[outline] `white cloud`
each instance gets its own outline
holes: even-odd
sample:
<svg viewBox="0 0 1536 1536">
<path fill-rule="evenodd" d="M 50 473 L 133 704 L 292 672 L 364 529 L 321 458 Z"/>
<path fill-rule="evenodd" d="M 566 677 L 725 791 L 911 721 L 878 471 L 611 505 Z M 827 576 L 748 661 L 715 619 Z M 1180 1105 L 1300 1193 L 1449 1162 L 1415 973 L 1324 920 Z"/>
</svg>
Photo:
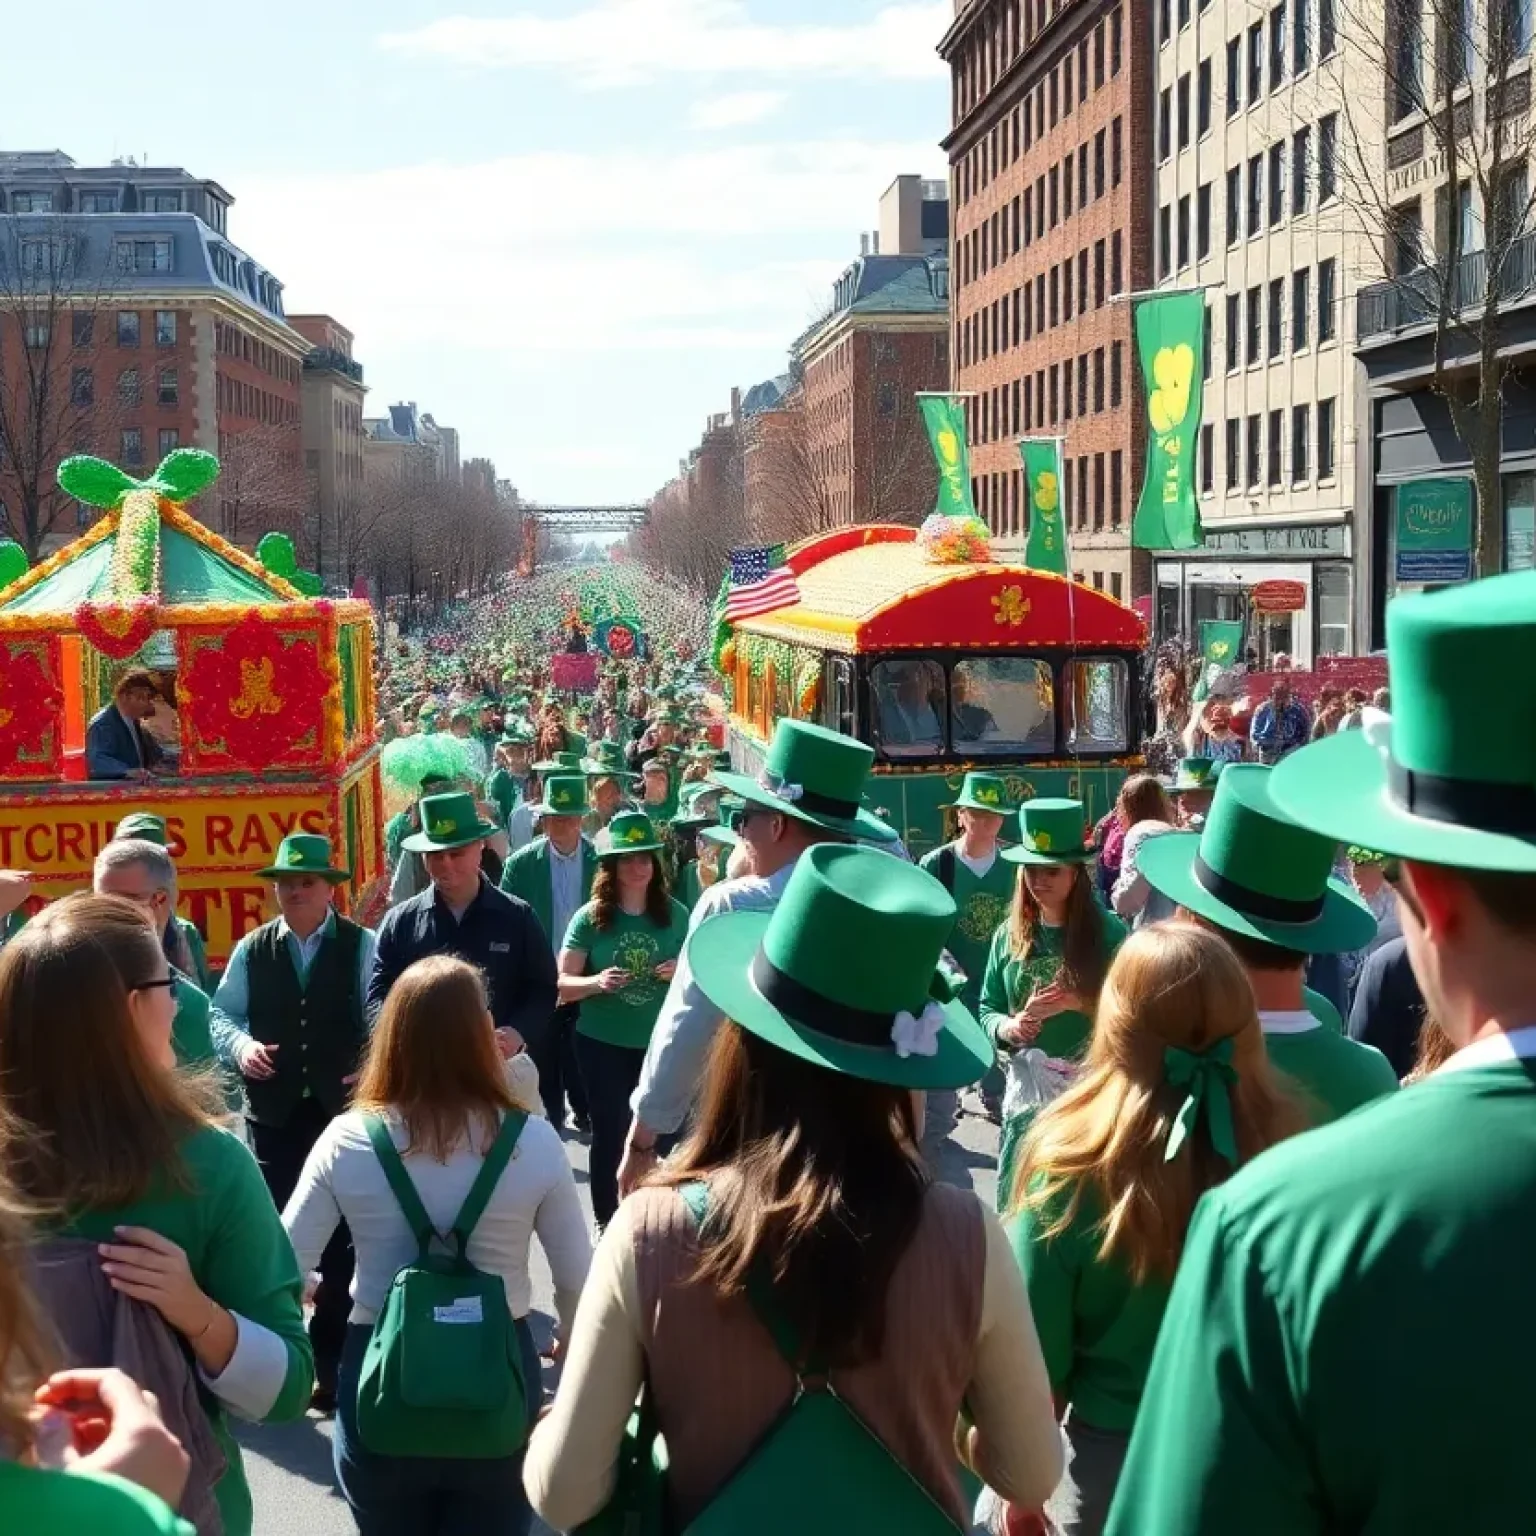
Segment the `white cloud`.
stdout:
<svg viewBox="0 0 1536 1536">
<path fill-rule="evenodd" d="M 785 92 L 764 90 L 744 92 L 701 100 L 694 104 L 689 112 L 688 126 L 697 131 L 710 131 L 748 125 L 762 121 L 776 113 L 788 99 Z"/>
<path fill-rule="evenodd" d="M 891 4 L 867 20 L 840 24 L 771 23 L 752 20 L 744 0 L 598 0 L 566 17 L 522 13 L 503 18 L 448 16 L 412 31 L 386 34 L 379 39 L 384 49 L 413 57 L 433 57 L 482 68 L 546 69 L 569 74 L 589 89 L 611 88 L 678 74 L 823 75 L 913 79 L 937 75 L 944 68 L 934 48 L 954 16 L 952 0 L 912 0 Z"/>
</svg>

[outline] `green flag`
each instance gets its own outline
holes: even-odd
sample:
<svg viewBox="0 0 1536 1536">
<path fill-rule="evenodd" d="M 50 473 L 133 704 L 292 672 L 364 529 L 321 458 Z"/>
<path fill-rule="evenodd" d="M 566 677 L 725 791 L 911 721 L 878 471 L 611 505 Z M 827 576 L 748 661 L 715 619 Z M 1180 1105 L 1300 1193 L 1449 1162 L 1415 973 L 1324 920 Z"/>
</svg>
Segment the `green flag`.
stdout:
<svg viewBox="0 0 1536 1536">
<path fill-rule="evenodd" d="M 977 516 L 971 492 L 964 409 L 961 401 L 945 396 L 927 395 L 919 397 L 919 403 L 938 465 L 938 493 L 935 513 L 947 516 Z"/>
<path fill-rule="evenodd" d="M 1194 698 L 1198 701 L 1208 696 L 1210 680 L 1221 671 L 1231 667 L 1240 659 L 1243 629 L 1242 621 L 1205 620 L 1201 622 L 1200 629 L 1202 663 L 1200 678 L 1194 691 Z"/>
<path fill-rule="evenodd" d="M 1149 427 L 1146 472 L 1133 524 L 1132 542 L 1135 547 L 1155 549 L 1186 549 L 1198 547 L 1204 538 L 1194 484 L 1196 440 L 1201 417 L 1201 364 L 1205 318 L 1204 296 L 1198 292 L 1146 298 L 1136 303 L 1134 321 L 1138 351 L 1146 389 Z"/>
<path fill-rule="evenodd" d="M 1062 476 L 1060 442 L 1056 439 L 1025 439 L 1019 444 L 1028 493 L 1029 519 L 1025 564 L 1031 568 L 1067 575 L 1066 535 L 1062 511 Z"/>
</svg>

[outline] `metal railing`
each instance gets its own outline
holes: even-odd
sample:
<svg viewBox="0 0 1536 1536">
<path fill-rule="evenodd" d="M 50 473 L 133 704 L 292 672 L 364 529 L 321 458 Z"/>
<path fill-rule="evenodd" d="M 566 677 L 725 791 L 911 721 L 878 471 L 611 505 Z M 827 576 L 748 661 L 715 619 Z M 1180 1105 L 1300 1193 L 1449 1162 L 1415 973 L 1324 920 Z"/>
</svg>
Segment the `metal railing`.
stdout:
<svg viewBox="0 0 1536 1536">
<path fill-rule="evenodd" d="M 312 349 L 303 360 L 304 370 L 338 372 L 360 384 L 364 381 L 363 366 L 338 349 L 324 347 Z"/>
<path fill-rule="evenodd" d="M 1360 341 L 1434 323 L 1443 306 L 1458 314 L 1485 303 L 1488 295 L 1488 253 L 1480 250 L 1466 253 L 1448 274 L 1442 269 L 1423 267 L 1401 277 L 1365 286 L 1356 295 L 1357 337 Z M 1536 300 L 1536 230 L 1516 238 L 1505 247 L 1497 282 L 1497 295 L 1503 306 Z"/>
</svg>

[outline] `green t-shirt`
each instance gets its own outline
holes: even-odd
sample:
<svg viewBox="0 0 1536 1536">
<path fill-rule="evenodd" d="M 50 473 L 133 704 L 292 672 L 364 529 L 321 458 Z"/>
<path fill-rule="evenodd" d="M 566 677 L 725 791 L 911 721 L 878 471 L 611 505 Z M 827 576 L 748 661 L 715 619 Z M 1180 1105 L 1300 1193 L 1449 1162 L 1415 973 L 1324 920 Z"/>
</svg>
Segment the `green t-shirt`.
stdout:
<svg viewBox="0 0 1536 1536">
<path fill-rule="evenodd" d="M 193 1527 L 178 1517 L 155 1495 L 123 1479 L 105 1474 L 67 1473 L 26 1466 L 10 1461 L 0 1461 L 0 1530 L 20 1536 L 63 1536 L 89 1532 L 93 1536 L 194 1536 Z"/>
<path fill-rule="evenodd" d="M 958 912 L 946 948 L 968 977 L 961 999 L 974 1011 L 980 1006 L 981 991 L 994 934 L 1007 919 L 1017 877 L 1016 867 L 997 856 L 987 873 L 978 877 L 958 856 L 959 843 L 946 845 L 953 854 L 953 894 Z M 945 850 L 939 847 L 921 858 L 918 866 L 938 878 Z"/>
<path fill-rule="evenodd" d="M 1273 1147 L 1203 1199 L 1192 1222 L 1107 1530 L 1109 1536 L 1273 1536 L 1430 1536 L 1527 1531 L 1533 1525 L 1529 1410 L 1536 1373 L 1536 1331 L 1526 1325 L 1536 1264 L 1536 1062 L 1512 1061 L 1443 1071 L 1333 1123 Z"/>
<path fill-rule="evenodd" d="M 1311 1028 L 1298 1032 L 1276 1032 L 1266 1027 L 1264 1037 L 1270 1062 L 1300 1085 L 1311 1102 L 1315 1124 L 1326 1124 L 1378 1097 L 1395 1092 L 1399 1086 L 1396 1074 L 1384 1055 L 1376 1049 L 1336 1032 L 1322 1019 Z"/>
<path fill-rule="evenodd" d="M 1085 1191 L 1074 1219 L 1066 1230 L 1047 1240 L 1042 1234 L 1066 1203 L 1060 1194 L 1044 1209 L 1026 1206 L 1008 1220 L 1007 1230 L 1025 1281 L 1053 1393 L 1072 1406 L 1073 1416 L 1100 1430 L 1127 1434 L 1134 1424 L 1169 1293 L 1169 1282 L 1152 1279 L 1138 1286 L 1122 1262 L 1099 1259 L 1101 1208 L 1096 1194 Z"/>
<path fill-rule="evenodd" d="M 1012 956 L 1006 922 L 993 936 L 984 973 L 980 1003 L 980 1021 L 993 1041 L 1009 1052 L 1015 1047 L 999 1039 L 999 1031 L 1024 1005 L 1034 989 L 1047 984 L 1059 973 L 1061 962 L 1061 929 L 1037 925 L 1028 961 L 1020 961 Z M 1070 1009 L 1045 1021 L 1032 1047 L 1055 1059 L 1081 1055 L 1093 1027 L 1089 1015 Z M 1118 917 L 1096 906 L 1104 930 L 1108 954 L 1112 956 L 1124 941 L 1128 929 Z"/>
<path fill-rule="evenodd" d="M 616 911 L 607 928 L 599 931 L 592 920 L 593 904 L 587 903 L 573 916 L 565 937 L 564 949 L 585 952 L 586 961 L 581 975 L 592 976 L 616 965 L 635 978 L 616 993 L 598 993 L 581 1002 L 576 1031 L 599 1041 L 643 1050 L 647 1045 L 669 984 L 653 975 L 656 966 L 679 956 L 687 932 L 689 912 L 680 902 L 670 900 L 671 926 L 660 930 L 648 917 Z"/>
<path fill-rule="evenodd" d="M 203 939 L 195 924 L 187 918 L 176 917 L 176 921 L 186 943 L 191 963 L 191 978 L 204 993 L 211 995 L 214 988 Z"/>
<path fill-rule="evenodd" d="M 132 1206 L 90 1211 L 69 1222 L 62 1235 L 107 1242 L 120 1225 L 149 1227 L 183 1248 L 197 1284 L 221 1306 L 278 1334 L 287 1349 L 287 1371 L 277 1401 L 267 1415 L 268 1423 L 303 1417 L 314 1384 L 313 1358 L 302 1315 L 302 1280 L 292 1248 L 256 1161 L 238 1138 L 223 1129 L 207 1128 L 194 1133 L 181 1147 L 190 1187 L 177 1187 L 167 1180 Z M 199 1394 L 227 1458 L 228 1468 L 215 1489 L 227 1536 L 251 1536 L 253 1508 L 238 1446 L 229 1430 L 224 1409 L 208 1391 Z"/>
</svg>

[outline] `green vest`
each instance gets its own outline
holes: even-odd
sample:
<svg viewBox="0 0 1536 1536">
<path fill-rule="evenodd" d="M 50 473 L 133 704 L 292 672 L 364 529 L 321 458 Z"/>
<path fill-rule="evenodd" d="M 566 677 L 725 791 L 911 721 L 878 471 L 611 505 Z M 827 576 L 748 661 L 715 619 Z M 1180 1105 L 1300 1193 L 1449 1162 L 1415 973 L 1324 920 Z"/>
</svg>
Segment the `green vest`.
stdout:
<svg viewBox="0 0 1536 1536">
<path fill-rule="evenodd" d="M 288 1122 L 307 1090 L 333 1117 L 345 1109 L 350 1092 L 341 1080 L 355 1072 L 367 1037 L 357 973 L 362 929 L 336 914 L 333 932 L 323 940 L 305 981 L 300 982 L 288 942 L 275 919 L 254 932 L 246 941 L 250 1034 L 259 1042 L 278 1045 L 276 1074 L 266 1080 L 245 1080 L 252 1120 L 277 1127 Z"/>
</svg>

